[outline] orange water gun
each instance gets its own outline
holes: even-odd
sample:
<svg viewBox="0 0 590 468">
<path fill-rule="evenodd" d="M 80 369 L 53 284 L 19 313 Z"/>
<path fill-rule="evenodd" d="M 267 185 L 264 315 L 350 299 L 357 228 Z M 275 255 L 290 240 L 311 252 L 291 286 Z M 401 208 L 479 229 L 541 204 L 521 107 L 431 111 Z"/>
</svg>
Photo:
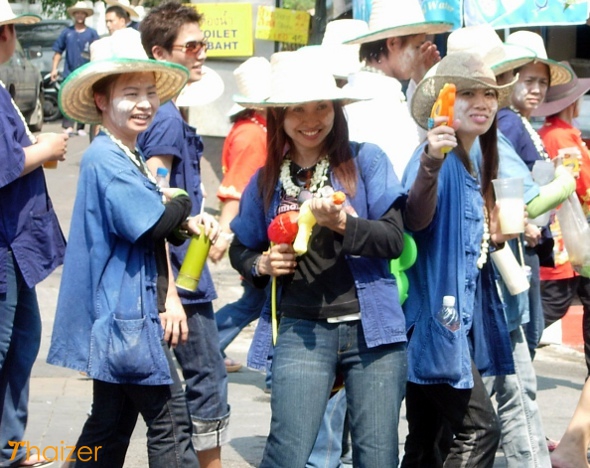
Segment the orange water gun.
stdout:
<svg viewBox="0 0 590 468">
<path fill-rule="evenodd" d="M 445 83 L 443 87 L 440 91 L 437 99 L 432 108 L 430 117 L 433 118 L 443 116 L 448 118 L 447 122 L 443 125 L 451 126 L 453 122 L 454 112 L 454 107 L 456 95 L 456 86 L 452 83 Z M 444 147 L 440 150 L 443 154 L 451 151 L 452 147 Z"/>
</svg>

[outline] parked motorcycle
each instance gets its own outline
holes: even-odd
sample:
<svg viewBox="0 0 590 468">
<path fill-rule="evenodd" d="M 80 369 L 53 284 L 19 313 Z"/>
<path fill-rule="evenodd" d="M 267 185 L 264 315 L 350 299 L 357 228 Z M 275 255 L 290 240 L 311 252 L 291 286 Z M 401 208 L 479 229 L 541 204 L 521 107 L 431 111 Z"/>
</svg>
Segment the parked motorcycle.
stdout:
<svg viewBox="0 0 590 468">
<path fill-rule="evenodd" d="M 61 84 L 63 80 L 60 75 L 56 81 L 51 81 L 51 74 L 49 73 L 43 77 L 44 105 L 44 121 L 54 121 L 60 119 L 62 115 L 58 105 L 58 95 Z"/>
</svg>

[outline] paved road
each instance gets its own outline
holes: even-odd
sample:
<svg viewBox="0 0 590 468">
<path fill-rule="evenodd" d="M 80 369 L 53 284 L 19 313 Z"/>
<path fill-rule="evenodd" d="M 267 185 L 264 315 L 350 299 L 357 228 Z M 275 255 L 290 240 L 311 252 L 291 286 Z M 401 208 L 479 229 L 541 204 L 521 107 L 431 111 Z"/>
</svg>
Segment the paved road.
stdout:
<svg viewBox="0 0 590 468">
<path fill-rule="evenodd" d="M 53 323 L 53 319 L 61 273 L 59 268 L 38 287 L 43 324 L 43 333 L 41 350 L 33 371 L 31 387 L 29 424 L 26 437 L 32 444 L 40 447 L 73 445 L 77 439 L 91 402 L 91 382 L 78 373 L 45 364 Z M 263 393 L 264 375 L 255 371 L 244 369 L 229 376 L 229 396 L 232 409 L 231 431 L 233 439 L 223 450 L 223 465 L 229 468 L 257 466 L 261 457 L 270 419 L 269 396 Z M 538 374 L 539 400 L 546 432 L 549 437 L 558 439 L 564 430 L 576 404 L 585 376 L 583 356 L 579 352 L 556 346 L 548 346 L 539 350 L 535 365 Z M 59 164 L 58 170 L 46 171 L 49 190 L 64 230 L 68 233 L 80 159 L 87 145 L 87 138 L 75 137 L 70 140 L 67 161 Z M 222 140 L 207 138 L 203 169 L 204 179 L 208 193 L 207 209 L 214 213 L 218 208 L 214 195 L 220 176 L 219 160 Z M 211 268 L 219 297 L 215 304 L 217 308 L 240 297 L 241 291 L 238 278 L 226 259 Z M 145 426 L 140 422 L 137 427 L 129 450 L 125 466 L 131 468 L 147 467 L 145 444 Z M 229 355 L 244 362 L 253 331 L 253 327 L 247 327 L 227 350 Z M 400 440 L 404 440 L 406 429 L 405 419 L 401 421 Z M 45 131 L 59 131 L 59 125 L 53 124 L 45 126 Z M 500 452 L 495 467 L 505 466 Z"/>
</svg>

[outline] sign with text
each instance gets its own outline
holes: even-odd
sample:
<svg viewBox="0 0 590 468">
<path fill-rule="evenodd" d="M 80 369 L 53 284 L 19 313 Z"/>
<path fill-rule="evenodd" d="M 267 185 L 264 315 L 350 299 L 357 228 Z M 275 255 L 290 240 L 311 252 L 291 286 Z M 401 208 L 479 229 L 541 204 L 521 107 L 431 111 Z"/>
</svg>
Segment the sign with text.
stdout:
<svg viewBox="0 0 590 468">
<path fill-rule="evenodd" d="M 199 3 L 187 5 L 195 8 L 204 18 L 201 28 L 207 42 L 207 57 L 214 57 L 253 56 L 252 7 L 250 3 Z"/>
<path fill-rule="evenodd" d="M 457 29 L 461 27 L 462 21 L 462 14 L 463 0 L 422 0 L 422 8 L 426 21 L 439 21 L 453 24 L 453 29 Z"/>
<path fill-rule="evenodd" d="M 259 6 L 258 10 L 255 35 L 256 39 L 270 40 L 280 42 L 306 45 L 308 41 L 310 21 L 310 14 L 304 11 L 300 11 L 277 8 L 269 6 Z"/>
</svg>

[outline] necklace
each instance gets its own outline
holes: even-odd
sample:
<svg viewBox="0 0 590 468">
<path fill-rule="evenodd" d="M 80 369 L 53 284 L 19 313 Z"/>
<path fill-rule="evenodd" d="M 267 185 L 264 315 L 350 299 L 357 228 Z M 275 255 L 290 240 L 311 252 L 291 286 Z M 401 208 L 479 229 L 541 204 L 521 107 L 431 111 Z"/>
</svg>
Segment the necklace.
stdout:
<svg viewBox="0 0 590 468">
<path fill-rule="evenodd" d="M 489 248 L 490 233 L 489 230 L 489 220 L 487 208 L 484 205 L 483 209 L 484 217 L 483 229 L 484 227 L 480 249 L 480 255 L 477 261 L 477 265 L 478 269 L 482 269 L 487 260 L 487 256 Z"/>
<path fill-rule="evenodd" d="M 28 126 L 25 119 L 20 110 L 14 101 L 11 96 L 11 102 L 14 108 L 24 125 L 25 131 L 31 142 L 31 144 L 36 144 L 37 140 L 37 138 L 33 135 Z M 6 89 L 6 87 L 4 83 L 0 80 L 0 85 Z"/>
<path fill-rule="evenodd" d="M 386 76 L 386 74 L 381 70 L 375 67 L 368 65 L 366 65 L 362 67 L 361 71 L 364 71 L 377 74 L 380 75 Z"/>
<path fill-rule="evenodd" d="M 110 132 L 108 129 L 101 125 L 100 130 L 106 134 L 124 153 L 138 168 L 142 174 L 148 178 L 152 182 L 156 185 L 158 185 L 154 177 L 151 173 L 144 160 L 139 155 L 137 148 L 133 152 Z"/>
<path fill-rule="evenodd" d="M 291 175 L 291 165 L 292 161 L 287 154 L 281 165 L 279 178 L 282 184 L 284 190 L 287 195 L 293 197 L 298 197 L 302 189 L 302 188 L 293 183 Z M 323 187 L 324 183 L 328 180 L 327 174 L 329 166 L 329 161 L 327 156 L 322 156 L 319 160 L 316 165 L 307 190 L 313 194 Z M 302 168 L 304 171 L 306 168 Z"/>
<path fill-rule="evenodd" d="M 253 115 L 252 114 L 249 118 L 249 120 L 260 127 L 266 134 L 267 132 L 267 126 L 262 123 Z"/>
<path fill-rule="evenodd" d="M 540 136 L 534 129 L 531 125 L 528 119 L 523 116 L 512 104 L 509 108 L 519 116 L 537 151 L 540 157 L 544 160 L 550 160 L 546 152 L 542 141 Z"/>
</svg>

